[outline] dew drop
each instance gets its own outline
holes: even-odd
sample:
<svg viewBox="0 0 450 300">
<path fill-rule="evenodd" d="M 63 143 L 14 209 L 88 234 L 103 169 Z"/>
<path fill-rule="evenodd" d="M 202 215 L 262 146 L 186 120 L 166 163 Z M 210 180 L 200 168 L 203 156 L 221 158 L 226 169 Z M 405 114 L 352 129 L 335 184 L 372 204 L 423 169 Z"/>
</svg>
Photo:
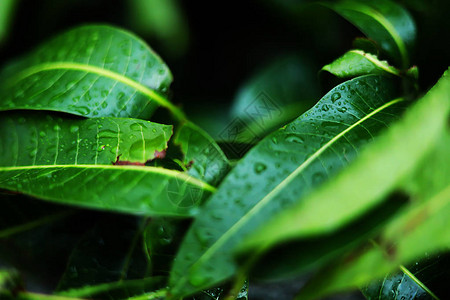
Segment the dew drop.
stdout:
<svg viewBox="0 0 450 300">
<path fill-rule="evenodd" d="M 68 90 L 75 86 L 77 82 L 78 81 L 71 81 L 66 84 L 66 89 Z"/>
<path fill-rule="evenodd" d="M 332 94 L 331 98 L 332 102 L 334 102 L 341 98 L 341 94 L 337 92 L 336 92 Z"/>
<path fill-rule="evenodd" d="M 346 107 L 341 107 L 337 108 L 338 111 L 342 113 L 344 113 L 348 110 L 347 109 Z"/>
<path fill-rule="evenodd" d="M 329 110 L 329 106 L 325 104 L 322 106 L 322 110 L 324 111 L 328 111 Z"/>
<path fill-rule="evenodd" d="M 124 99 L 122 98 L 126 95 L 125 94 L 124 92 L 119 92 L 117 98 L 119 100 Z"/>
<path fill-rule="evenodd" d="M 101 92 L 101 96 L 103 97 L 107 97 L 109 93 L 109 91 L 108 90 L 104 90 Z"/>
<path fill-rule="evenodd" d="M 274 136 L 275 137 L 271 137 L 273 138 L 271 139 L 274 144 L 277 144 L 278 142 L 277 138 Z"/>
<path fill-rule="evenodd" d="M 139 131 L 143 128 L 139 125 L 141 124 L 135 123 L 134 123 L 130 125 L 130 129 L 133 130 Z"/>
<path fill-rule="evenodd" d="M 46 136 L 46 132 L 44 131 L 42 131 L 38 134 L 42 137 L 45 137 Z"/>
<path fill-rule="evenodd" d="M 79 126 L 75 125 L 72 125 L 70 128 L 70 132 L 73 133 L 77 132 L 79 130 Z"/>
<path fill-rule="evenodd" d="M 259 162 L 257 163 L 256 163 L 254 167 L 254 171 L 258 174 L 262 173 L 263 172 L 267 169 L 267 166 L 264 164 Z"/>
<path fill-rule="evenodd" d="M 53 130 L 58 131 L 62 130 L 60 129 L 62 128 L 58 125 L 55 125 L 53 128 Z"/>
<path fill-rule="evenodd" d="M 101 106 L 102 108 L 106 108 L 108 105 L 108 103 L 107 102 L 103 102 Z"/>
<path fill-rule="evenodd" d="M 292 135 L 287 136 L 286 139 L 287 142 L 291 142 L 301 144 L 305 141 L 300 137 L 292 134 Z"/>
</svg>

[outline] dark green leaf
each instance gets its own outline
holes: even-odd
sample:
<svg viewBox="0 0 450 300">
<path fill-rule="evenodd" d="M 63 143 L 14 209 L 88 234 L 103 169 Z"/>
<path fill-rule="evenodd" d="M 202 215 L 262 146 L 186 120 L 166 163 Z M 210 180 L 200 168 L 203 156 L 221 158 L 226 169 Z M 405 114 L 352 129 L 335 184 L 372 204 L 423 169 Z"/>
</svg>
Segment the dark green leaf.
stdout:
<svg viewBox="0 0 450 300">
<path fill-rule="evenodd" d="M 75 28 L 55 38 L 38 48 L 30 54 L 5 68 L 0 76 L 0 110 L 28 109 L 60 111 L 88 117 L 135 117 L 148 118 L 159 105 L 167 107 L 179 118 L 183 119 L 182 113 L 163 96 L 168 90 L 172 77 L 169 70 L 162 60 L 141 40 L 128 32 L 109 26 L 93 26 Z"/>
<path fill-rule="evenodd" d="M 186 236 L 172 270 L 171 280 L 172 292 L 178 296 L 189 294 L 215 284 L 232 276 L 237 269 L 232 259 L 233 248 L 241 242 L 245 237 L 268 219 L 281 210 L 289 208 L 296 202 L 353 160 L 357 153 L 359 147 L 371 140 L 376 133 L 386 127 L 399 114 L 403 99 L 395 99 L 394 84 L 390 79 L 373 75 L 368 75 L 348 81 L 336 87 L 326 95 L 310 110 L 293 122 L 268 136 L 250 151 L 234 168 L 220 186 L 218 190 L 200 211 L 192 227 Z"/>
<path fill-rule="evenodd" d="M 436 257 L 427 257 L 407 267 L 401 266 L 400 272 L 386 276 L 382 279 L 371 282 L 369 285 L 361 289 L 366 298 L 376 300 L 401 299 L 409 299 L 413 300 L 426 299 L 439 299 L 438 297 L 445 299 L 446 293 L 448 286 L 442 287 L 447 285 L 450 279 L 450 271 L 448 268 L 450 261 L 448 253 L 447 255 L 440 255 Z M 435 290 L 443 290 L 440 295 Z"/>
<path fill-rule="evenodd" d="M 362 75 L 370 74 L 393 75 L 400 76 L 400 71 L 393 67 L 388 64 L 387 61 L 383 61 L 379 60 L 376 56 L 369 53 L 359 50 L 351 50 L 346 53 L 342 56 L 330 64 L 326 65 L 321 69 L 327 71 L 336 76 L 342 78 L 354 77 Z"/>
<path fill-rule="evenodd" d="M 399 5 L 392 1 L 388 0 L 380 0 L 376 1 L 366 0 L 344 0 L 325 4 L 352 23 L 370 38 L 379 43 L 381 48 L 403 68 L 408 68 L 410 60 L 410 52 L 414 46 L 416 35 L 415 23 L 409 13 Z"/>
<path fill-rule="evenodd" d="M 184 163 L 187 167 L 189 169 L 188 174 L 196 178 L 200 179 L 213 185 L 217 185 L 227 173 L 229 169 L 229 164 L 228 160 L 223 152 L 214 140 L 204 131 L 192 123 L 188 122 L 182 125 L 178 130 L 173 142 L 180 145 L 184 156 Z"/>
</svg>

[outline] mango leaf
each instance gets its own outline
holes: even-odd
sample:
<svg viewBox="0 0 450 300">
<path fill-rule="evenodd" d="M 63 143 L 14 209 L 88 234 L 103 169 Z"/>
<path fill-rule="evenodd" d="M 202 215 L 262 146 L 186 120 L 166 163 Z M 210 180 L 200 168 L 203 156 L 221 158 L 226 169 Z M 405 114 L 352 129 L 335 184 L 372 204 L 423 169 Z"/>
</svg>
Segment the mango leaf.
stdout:
<svg viewBox="0 0 450 300">
<path fill-rule="evenodd" d="M 6 67 L 0 75 L 0 98 L 0 110 L 26 109 L 60 111 L 87 117 L 133 117 L 148 118 L 159 105 L 166 107 L 177 117 L 183 119 L 182 113 L 162 95 L 167 92 L 172 79 L 169 69 L 159 57 L 142 40 L 131 34 L 116 27 L 91 25 L 78 27 L 51 40 L 35 50 L 30 54 Z"/>
<path fill-rule="evenodd" d="M 437 140 L 441 135 L 450 106 L 446 98 L 446 87 L 448 75 L 445 75 L 436 88 L 431 91 L 403 120 L 382 136 L 365 151 L 361 153 L 357 161 L 328 185 L 294 207 L 267 224 L 246 241 L 247 245 L 269 245 L 282 242 L 289 239 L 303 237 L 332 231 L 346 222 L 355 218 L 383 200 L 386 195 L 390 192 L 417 167 L 417 163 L 435 146 Z M 324 223 L 323 216 L 323 211 L 330 211 L 329 215 Z M 377 182 L 376 187 L 372 182 Z M 369 168 L 372 172 L 366 172 Z M 399 139 L 403 143 L 398 143 Z"/>
<path fill-rule="evenodd" d="M 154 158 L 160 152 L 164 151 L 172 134 L 172 126 L 159 124 L 136 119 L 118 118 L 98 118 L 82 120 L 64 119 L 40 112 L 24 113 L 11 112 L 7 116 L 4 112 L 0 122 L 0 150 L 2 154 L 0 161 L 0 166 L 32 166 L 56 164 L 60 165 L 101 164 L 112 164 L 118 160 L 143 163 Z"/>
<path fill-rule="evenodd" d="M 54 165 L 12 166 L 0 167 L 0 188 L 23 193 L 45 200 L 89 208 L 144 215 L 192 216 L 191 209 L 195 207 L 215 189 L 207 184 L 181 172 L 155 167 L 99 165 L 73 165 Z"/>
<path fill-rule="evenodd" d="M 450 261 L 448 253 L 447 255 L 439 255 L 436 257 L 427 257 L 407 267 L 401 266 L 400 272 L 386 276 L 382 279 L 371 282 L 369 285 L 361 289 L 362 292 L 367 299 L 391 299 L 394 295 L 398 299 L 439 299 L 438 296 L 444 299 L 448 288 L 447 285 L 450 279 L 450 272 L 448 268 Z"/>
<path fill-rule="evenodd" d="M 449 250 L 450 236 L 449 231 L 441 229 L 450 226 L 448 219 L 450 208 L 448 200 L 450 196 L 450 163 L 448 154 L 450 145 L 450 135 L 446 126 L 448 121 L 450 88 L 449 72 L 447 71 L 437 85 L 406 114 L 403 120 L 394 126 L 369 147 L 366 152 L 362 153 L 359 159 L 334 181 L 312 196 L 310 201 L 321 195 L 338 204 L 330 206 L 329 201 L 323 201 L 323 205 L 328 204 L 325 210 L 334 209 L 337 216 L 332 218 L 327 224 L 317 226 L 317 222 L 306 220 L 309 224 L 298 225 L 304 222 L 297 222 L 289 225 L 297 228 L 278 240 L 282 240 L 289 236 L 300 236 L 304 234 L 317 234 L 331 229 L 336 225 L 356 216 L 358 211 L 383 199 L 391 190 L 400 189 L 408 193 L 414 201 L 409 208 L 390 221 L 376 240 L 379 241 L 375 246 L 371 245 L 357 250 L 334 262 L 317 274 L 299 296 L 300 299 L 313 299 L 332 293 L 365 285 L 371 280 L 393 271 L 401 264 L 408 263 L 418 259 L 426 252 L 431 253 Z M 378 166 L 369 174 L 365 171 L 373 164 Z M 312 213 L 311 204 L 304 207 L 308 213 Z M 341 211 L 335 208 L 342 205 L 348 212 Z M 287 216 L 285 213 L 278 221 Z M 337 189 L 335 183 L 342 187 Z M 379 159 L 375 158 L 378 151 Z M 351 188 L 356 185 L 358 189 Z"/>
<path fill-rule="evenodd" d="M 316 68 L 311 62 L 300 56 L 288 55 L 279 58 L 273 62 L 264 67 L 246 83 L 241 87 L 236 96 L 230 114 L 231 120 L 230 124 L 241 125 L 240 131 L 236 138 L 241 141 L 250 142 L 255 139 L 259 140 L 272 130 L 289 122 L 305 111 L 314 104 L 316 99 L 320 96 L 319 89 L 316 78 Z M 223 136 L 221 138 L 226 140 L 227 137 Z M 239 122 L 233 122 L 233 120 L 239 120 Z"/>
<path fill-rule="evenodd" d="M 377 56 L 365 52 L 361 50 L 350 50 L 342 56 L 337 59 L 331 63 L 323 67 L 322 70 L 327 71 L 336 76 L 341 78 L 345 78 L 354 77 L 367 74 L 371 74 L 392 75 L 400 76 L 400 71 L 397 69 L 389 65 L 386 61 L 382 61 L 377 58 Z"/>
<path fill-rule="evenodd" d="M 380 44 L 380 47 L 403 68 L 408 68 L 410 59 L 410 52 L 414 47 L 416 36 L 416 31 L 415 24 L 411 16 L 404 8 L 392 1 L 388 0 L 373 1 L 367 0 L 341 0 L 343 1 L 325 3 L 324 5 L 332 9 L 357 27 L 367 36 Z"/>
<path fill-rule="evenodd" d="M 184 156 L 184 163 L 188 168 L 188 174 L 196 178 L 200 179 L 213 185 L 217 185 L 223 178 L 229 170 L 229 164 L 228 160 L 223 152 L 214 140 L 205 132 L 197 126 L 189 122 L 187 122 L 179 127 L 174 139 L 174 143 L 180 145 Z"/>
<path fill-rule="evenodd" d="M 357 153 L 359 147 L 371 140 L 376 133 L 387 126 L 399 114 L 403 102 L 401 98 L 395 99 L 396 94 L 393 81 L 382 76 L 368 75 L 348 81 L 334 88 L 327 94 L 311 109 L 294 121 L 265 138 L 256 146 L 238 163 L 224 180 L 218 190 L 202 208 L 185 238 L 179 252 L 172 271 L 170 283 L 173 295 L 178 296 L 192 293 L 222 281 L 233 275 L 237 266 L 233 263 L 232 249 L 250 233 L 279 211 L 290 207 L 296 202 L 353 160 Z"/>
</svg>

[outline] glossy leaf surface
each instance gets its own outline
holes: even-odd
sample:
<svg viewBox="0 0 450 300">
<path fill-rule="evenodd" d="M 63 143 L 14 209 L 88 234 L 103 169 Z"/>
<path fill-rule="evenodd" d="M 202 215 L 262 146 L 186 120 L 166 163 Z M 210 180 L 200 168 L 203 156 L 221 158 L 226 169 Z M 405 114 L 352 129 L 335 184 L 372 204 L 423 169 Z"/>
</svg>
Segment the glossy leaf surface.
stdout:
<svg viewBox="0 0 450 300">
<path fill-rule="evenodd" d="M 0 188 L 23 193 L 46 200 L 90 208 L 148 215 L 162 215 L 187 216 L 191 214 L 191 209 L 199 204 L 203 198 L 212 192 L 214 188 L 205 183 L 183 173 L 157 167 L 131 166 L 96 165 L 45 165 L 0 167 Z M 128 195 L 133 192 L 133 198 Z"/>
<path fill-rule="evenodd" d="M 354 77 L 362 75 L 370 74 L 393 75 L 400 76 L 400 72 L 395 68 L 389 65 L 387 61 L 383 61 L 379 60 L 376 56 L 365 52 L 361 50 L 350 50 L 342 56 L 337 59 L 331 63 L 323 67 L 322 70 L 327 71 L 336 76 L 341 78 L 345 78 Z"/>
<path fill-rule="evenodd" d="M 0 151 L 2 155 L 0 159 L 0 166 L 17 166 L 58 165 L 71 164 L 75 165 L 86 164 L 114 164 L 117 160 L 143 163 L 154 158 L 156 151 L 160 152 L 166 149 L 168 141 L 172 134 L 172 126 L 159 124 L 136 119 L 118 118 L 97 118 L 84 120 L 66 119 L 38 112 L 26 113 L 14 113 L 3 113 L 0 122 Z"/>
<path fill-rule="evenodd" d="M 445 299 L 448 288 L 447 284 L 450 279 L 450 272 L 448 268 L 450 261 L 448 253 L 441 255 L 429 257 L 427 256 L 423 259 L 406 267 L 400 266 L 400 271 L 394 274 L 387 275 L 383 278 L 372 282 L 361 290 L 367 299 L 381 300 L 394 299 L 409 299 L 413 300 L 426 299 Z"/>
<path fill-rule="evenodd" d="M 172 291 L 176 296 L 190 293 L 229 278 L 237 268 L 232 260 L 232 249 L 237 245 L 250 233 L 279 211 L 288 208 L 353 160 L 359 147 L 371 140 L 375 134 L 395 118 L 401 110 L 402 100 L 396 99 L 392 80 L 380 76 L 369 75 L 345 82 L 332 90 L 319 101 L 316 106 L 294 121 L 265 138 L 246 155 L 234 168 L 224 180 L 217 191 L 200 211 L 182 245 L 173 269 L 171 280 Z"/>
<path fill-rule="evenodd" d="M 344 0 L 327 4 L 326 5 L 348 20 L 357 27 L 370 38 L 379 43 L 382 49 L 402 67 L 405 68 L 409 66 L 410 56 L 410 52 L 414 46 L 416 35 L 415 23 L 409 13 L 399 5 L 392 1 L 388 0 L 371 1 L 369 0 Z"/>
<path fill-rule="evenodd" d="M 334 202 L 349 210 L 343 213 L 336 209 L 336 205 L 332 206 L 337 217 L 328 224 L 309 227 L 309 233 L 317 233 L 319 229 L 325 230 L 338 220 L 342 221 L 356 212 L 368 204 L 380 201 L 395 189 L 400 189 L 409 194 L 414 201 L 409 208 L 390 221 L 377 238 L 377 246 L 370 245 L 355 251 L 331 264 L 315 277 L 299 296 L 299 299 L 312 299 L 336 292 L 365 285 L 371 280 L 393 271 L 401 264 L 409 263 L 420 258 L 425 252 L 432 253 L 447 250 L 450 243 L 450 235 L 448 230 L 441 230 L 450 226 L 448 218 L 450 207 L 448 200 L 450 196 L 450 163 L 448 154 L 450 145 L 450 136 L 447 126 L 450 104 L 448 100 L 450 95 L 450 82 L 448 71 L 434 88 L 407 113 L 404 118 L 377 141 L 370 145 L 365 153 L 333 182 L 325 186 L 310 198 L 312 200 L 321 195 L 330 199 L 331 194 Z M 371 163 L 375 163 L 377 152 L 379 156 L 377 167 L 370 173 L 365 172 Z M 357 183 L 358 197 L 350 195 L 352 188 Z M 295 222 L 293 228 L 298 227 L 303 222 Z M 372 153 L 371 159 L 367 161 L 368 153 Z M 304 234 L 308 233 L 308 228 L 304 226 Z M 331 209 L 329 201 L 326 210 Z M 301 235 L 299 229 L 296 234 Z"/>
<path fill-rule="evenodd" d="M 188 122 L 183 124 L 178 130 L 174 140 L 174 144 L 179 144 L 184 155 L 184 163 L 188 169 L 188 174 L 194 177 L 205 181 L 216 186 L 229 170 L 229 164 L 228 160 L 223 152 L 214 140 L 205 132 L 194 124 Z"/>
<path fill-rule="evenodd" d="M 5 68 L 0 75 L 0 95 L 2 99 L 0 103 L 0 110 L 26 109 L 60 111 L 88 117 L 135 117 L 148 118 L 158 105 L 166 106 L 179 117 L 181 113 L 163 96 L 168 90 L 172 77 L 169 70 L 162 60 L 142 40 L 127 32 L 113 27 L 92 25 L 78 27 L 52 39 L 28 55 Z"/>
</svg>

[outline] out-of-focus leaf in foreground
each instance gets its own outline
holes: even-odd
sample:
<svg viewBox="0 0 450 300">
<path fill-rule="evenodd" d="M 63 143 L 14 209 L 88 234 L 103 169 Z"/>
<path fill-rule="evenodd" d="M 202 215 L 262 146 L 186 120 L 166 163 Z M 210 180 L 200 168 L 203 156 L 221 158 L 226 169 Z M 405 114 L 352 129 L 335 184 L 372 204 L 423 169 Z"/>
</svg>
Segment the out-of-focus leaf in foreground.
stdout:
<svg viewBox="0 0 450 300">
<path fill-rule="evenodd" d="M 211 286 L 232 276 L 238 267 L 233 263 L 232 249 L 244 240 L 247 235 L 278 212 L 287 208 L 325 181 L 350 162 L 356 155 L 359 147 L 371 140 L 376 133 L 387 126 L 401 111 L 403 100 L 395 98 L 396 94 L 393 81 L 389 78 L 373 75 L 367 75 L 348 81 L 336 87 L 326 95 L 311 109 L 291 123 L 268 136 L 257 145 L 240 161 L 223 181 L 218 190 L 201 209 L 181 246 L 171 274 L 171 284 L 173 295 L 180 296 L 193 293 Z M 378 91 L 373 87 L 378 85 Z"/>
</svg>

